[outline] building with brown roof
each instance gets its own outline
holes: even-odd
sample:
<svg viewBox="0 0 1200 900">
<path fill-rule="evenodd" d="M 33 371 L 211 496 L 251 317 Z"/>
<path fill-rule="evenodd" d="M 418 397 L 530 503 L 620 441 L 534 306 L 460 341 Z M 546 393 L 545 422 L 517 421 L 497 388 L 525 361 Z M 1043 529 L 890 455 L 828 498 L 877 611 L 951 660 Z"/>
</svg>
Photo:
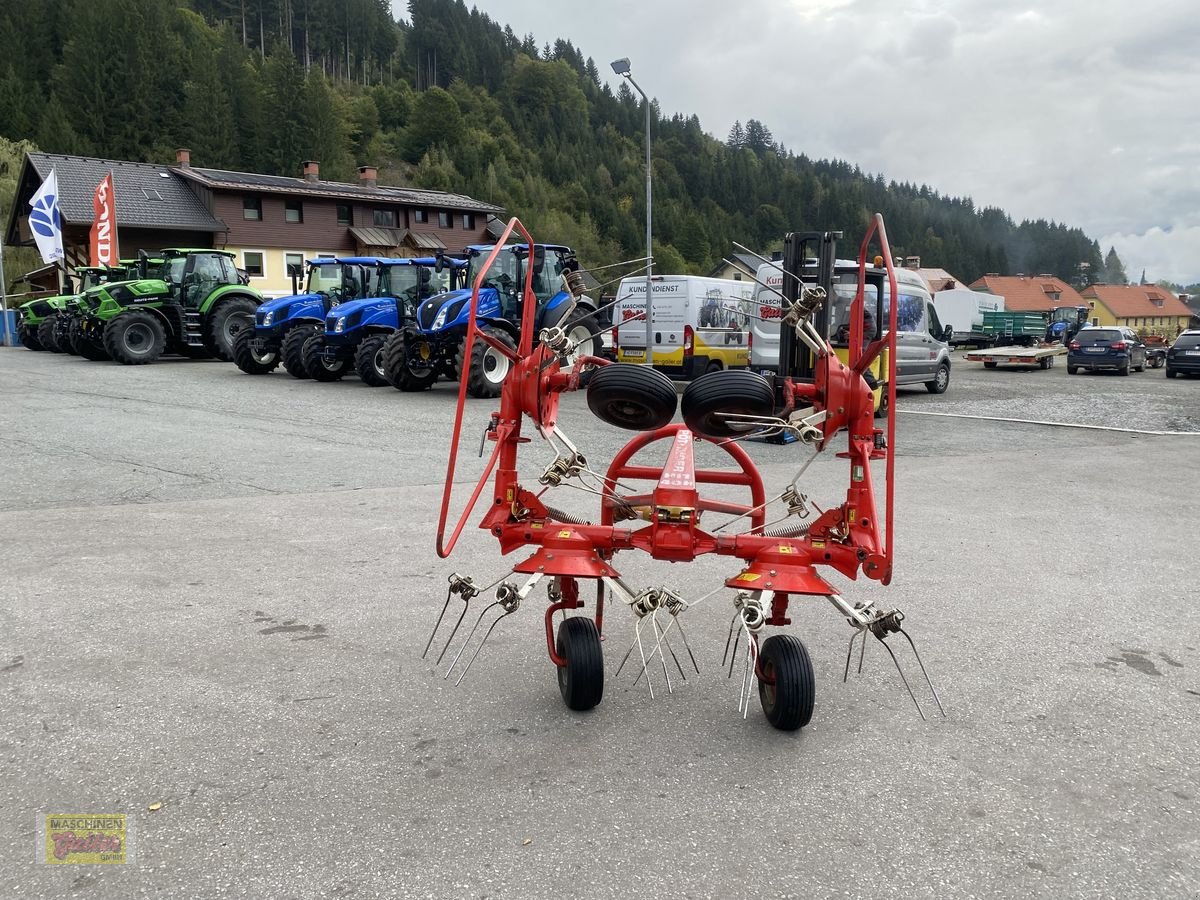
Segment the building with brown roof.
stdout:
<svg viewBox="0 0 1200 900">
<path fill-rule="evenodd" d="M 1070 285 L 1053 275 L 1028 275 L 1004 276 L 988 274 L 968 286 L 973 290 L 986 292 L 1004 297 L 1006 311 L 1050 312 L 1063 308 L 1075 308 L 1089 306 L 1088 301 Z"/>
<path fill-rule="evenodd" d="M 1124 285 L 1094 284 L 1085 289 L 1081 295 L 1093 305 L 1093 324 L 1127 326 L 1142 334 L 1155 334 L 1171 339 L 1188 327 L 1191 314 L 1189 307 L 1167 289 L 1152 284 Z"/>
<path fill-rule="evenodd" d="M 189 150 L 180 149 L 174 166 L 41 153 L 26 154 L 3 240 L 11 246 L 32 245 L 28 201 L 52 169 L 57 173 L 67 266 L 86 265 L 93 214 L 92 193 L 107 172 L 113 172 L 119 247 L 123 256 L 132 257 L 138 249 L 154 250 L 166 247 L 217 247 L 235 252 L 238 266 L 249 273 L 251 285 L 268 296 L 291 293 L 288 267 L 310 257 L 346 255 L 394 256 L 429 256 L 442 249 L 455 253 L 469 245 L 489 242 L 488 218 L 502 209 L 461 194 L 379 184 L 374 167 L 361 166 L 357 184 L 321 180 L 318 162 L 305 162 L 298 178 L 219 170 L 192 166 Z"/>
</svg>

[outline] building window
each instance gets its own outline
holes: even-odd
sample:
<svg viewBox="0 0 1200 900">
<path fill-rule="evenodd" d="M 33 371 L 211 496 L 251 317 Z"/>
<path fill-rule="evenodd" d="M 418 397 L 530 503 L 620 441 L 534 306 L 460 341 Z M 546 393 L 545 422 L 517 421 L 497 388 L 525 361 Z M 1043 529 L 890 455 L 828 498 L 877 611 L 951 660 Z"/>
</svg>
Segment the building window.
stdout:
<svg viewBox="0 0 1200 900">
<path fill-rule="evenodd" d="M 464 230 L 473 231 L 476 227 L 474 214 L 467 213 L 462 215 L 462 226 Z"/>
<path fill-rule="evenodd" d="M 353 225 L 353 221 L 352 208 L 350 204 L 337 204 L 337 224 L 345 226 L 349 226 Z"/>
<path fill-rule="evenodd" d="M 247 273 L 252 278 L 261 278 L 265 277 L 265 254 L 261 251 L 243 251 L 242 257 L 243 267 Z"/>
<path fill-rule="evenodd" d="M 301 200 L 287 200 L 285 203 L 285 221 L 289 223 L 303 223 L 303 212 Z"/>
<path fill-rule="evenodd" d="M 262 213 L 261 198 L 256 196 L 245 196 L 243 199 L 243 219 L 249 221 L 261 221 L 262 217 Z"/>
<path fill-rule="evenodd" d="M 438 214 L 439 226 L 441 228 L 452 228 L 453 226 L 452 214 L 448 212 L 441 212 Z"/>
<path fill-rule="evenodd" d="M 374 225 L 378 227 L 388 227 L 392 228 L 396 227 L 396 217 L 395 210 L 391 209 L 374 209 Z"/>
<path fill-rule="evenodd" d="M 417 209 L 413 211 L 413 219 L 416 224 L 424 224 L 428 223 L 428 212 L 424 209 Z"/>
<path fill-rule="evenodd" d="M 293 266 L 297 267 L 301 276 L 303 275 L 304 263 L 304 257 L 303 253 L 297 253 L 289 252 L 284 255 L 285 261 L 285 272 L 290 277 L 291 271 Z"/>
</svg>

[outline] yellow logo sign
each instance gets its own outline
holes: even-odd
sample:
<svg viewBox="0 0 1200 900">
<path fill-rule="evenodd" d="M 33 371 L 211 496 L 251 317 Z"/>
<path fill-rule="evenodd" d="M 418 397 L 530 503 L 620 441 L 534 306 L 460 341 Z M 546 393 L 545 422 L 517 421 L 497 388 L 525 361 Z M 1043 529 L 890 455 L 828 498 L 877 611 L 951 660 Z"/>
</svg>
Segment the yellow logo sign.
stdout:
<svg viewBox="0 0 1200 900">
<path fill-rule="evenodd" d="M 745 572 L 740 574 L 736 580 L 747 582 L 754 582 L 760 579 L 762 575 L 755 573 Z"/>
<path fill-rule="evenodd" d="M 46 815 L 44 833 L 44 862 L 48 864 L 124 864 L 127 860 L 127 831 L 125 815 Z"/>
</svg>

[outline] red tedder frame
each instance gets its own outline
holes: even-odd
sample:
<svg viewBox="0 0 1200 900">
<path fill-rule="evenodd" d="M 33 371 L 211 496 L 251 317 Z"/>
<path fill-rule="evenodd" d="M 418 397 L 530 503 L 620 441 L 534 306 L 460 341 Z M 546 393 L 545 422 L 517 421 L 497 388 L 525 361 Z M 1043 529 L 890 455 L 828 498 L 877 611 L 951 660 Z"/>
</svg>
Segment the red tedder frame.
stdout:
<svg viewBox="0 0 1200 900">
<path fill-rule="evenodd" d="M 512 218 L 474 280 L 465 352 L 469 360 L 474 340 L 483 340 L 513 363 L 486 434 L 495 446 L 466 506 L 447 538 L 450 505 L 466 402 L 466 378 L 460 379 L 458 405 L 438 522 L 437 551 L 442 558 L 449 556 L 494 472 L 491 502 L 479 525 L 497 537 L 503 555 L 527 546 L 533 554 L 513 567 L 513 571 L 557 578 L 562 589 L 546 613 L 548 651 L 556 666 L 565 664 L 554 649 L 550 617 L 556 610 L 581 608 L 578 581 L 618 577 L 610 564 L 617 550 L 640 550 L 659 560 L 687 561 L 709 553 L 741 559 L 741 571 L 726 580 L 728 588 L 771 592 L 770 625 L 786 625 L 789 595 L 828 597 L 837 593 L 816 571 L 825 565 L 854 580 L 861 574 L 886 584 L 892 579 L 895 415 L 889 415 L 886 436 L 874 424 L 874 394 L 863 376 L 885 348 L 888 352 L 888 409 L 895 409 L 897 282 L 882 217 L 876 214 L 859 250 L 859 287 L 851 307 L 851 335 L 848 365 L 829 352 L 818 356 L 814 383 L 782 382 L 787 409 L 811 405 L 815 413 L 825 413 L 818 449 L 824 449 L 839 431 L 847 431 L 847 448 L 837 455 L 850 461 L 850 480 L 844 503 L 821 512 L 804 533 L 776 537 L 764 532 L 766 495 L 761 477 L 749 455 L 737 444 L 693 435 L 684 425 L 674 424 L 635 436 L 610 463 L 598 525 L 564 520 L 517 480 L 517 448 L 531 439 L 521 434 L 522 419 L 527 415 L 543 434 L 555 429 L 561 393 L 578 388 L 584 367 L 610 365 L 607 360 L 581 355 L 568 370 L 548 347 L 535 341 L 536 300 L 532 290 L 533 266 L 524 266 L 520 343 L 515 353 L 474 323 L 483 276 L 515 230 L 522 236 L 531 261 L 535 244 L 519 220 Z M 872 240 L 877 240 L 885 263 L 892 297 L 887 332 L 863 347 L 866 264 Z M 730 455 L 736 470 L 694 468 L 693 443 L 700 440 L 715 444 Z M 747 516 L 750 528 L 741 534 L 717 534 L 700 527 L 705 511 Z M 748 488 L 750 501 L 741 505 L 700 496 L 700 484 L 724 484 Z M 877 514 L 870 464 L 886 458 L 886 495 L 882 527 Z M 659 441 L 671 442 L 664 466 L 632 465 L 633 456 Z M 639 480 L 657 482 L 651 492 L 620 496 L 615 485 Z M 603 627 L 603 588 L 599 589 L 595 621 Z M 646 524 L 617 523 L 617 518 L 646 520 Z"/>
</svg>

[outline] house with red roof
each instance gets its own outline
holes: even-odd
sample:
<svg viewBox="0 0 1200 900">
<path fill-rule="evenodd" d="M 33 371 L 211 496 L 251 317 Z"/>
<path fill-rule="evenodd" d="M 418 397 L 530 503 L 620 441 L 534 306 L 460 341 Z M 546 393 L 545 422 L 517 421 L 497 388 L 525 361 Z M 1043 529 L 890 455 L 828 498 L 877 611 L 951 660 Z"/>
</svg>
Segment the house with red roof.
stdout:
<svg viewBox="0 0 1200 900">
<path fill-rule="evenodd" d="M 1169 290 L 1152 284 L 1126 285 L 1094 284 L 1083 290 L 1082 295 L 1093 307 L 1093 324 L 1128 326 L 1143 335 L 1154 334 L 1171 339 L 1188 327 L 1191 314 L 1190 308 Z"/>
<path fill-rule="evenodd" d="M 1009 311 L 1024 311 L 1048 313 L 1061 308 L 1076 308 L 1089 306 L 1089 302 L 1067 283 L 1052 275 L 1028 275 L 1004 276 L 988 274 L 968 286 L 973 290 L 999 295 L 1005 298 L 1005 309 Z"/>
</svg>

